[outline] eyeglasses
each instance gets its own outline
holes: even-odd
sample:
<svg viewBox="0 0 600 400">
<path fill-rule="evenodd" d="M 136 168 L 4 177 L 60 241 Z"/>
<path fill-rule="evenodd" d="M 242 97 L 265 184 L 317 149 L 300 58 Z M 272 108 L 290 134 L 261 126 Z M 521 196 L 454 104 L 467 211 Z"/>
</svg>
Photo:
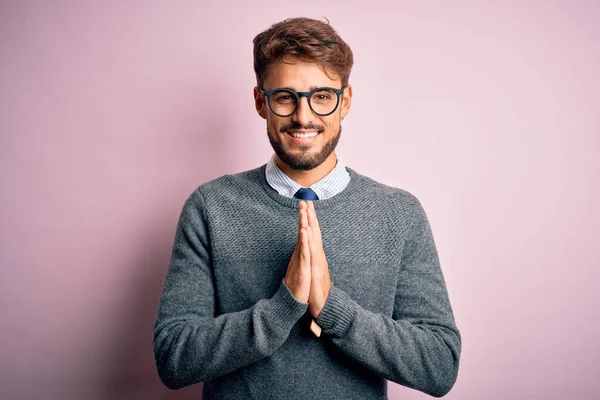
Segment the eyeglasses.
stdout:
<svg viewBox="0 0 600 400">
<path fill-rule="evenodd" d="M 295 113 L 298 107 L 301 97 L 307 97 L 309 106 L 312 112 L 319 116 L 326 116 L 335 112 L 339 105 L 340 101 L 340 95 L 343 94 L 345 87 L 338 89 L 327 87 L 320 87 L 308 92 L 297 92 L 291 89 L 285 88 L 278 88 L 268 91 L 260 89 L 263 95 L 266 96 L 270 110 L 278 117 L 289 117 Z"/>
</svg>

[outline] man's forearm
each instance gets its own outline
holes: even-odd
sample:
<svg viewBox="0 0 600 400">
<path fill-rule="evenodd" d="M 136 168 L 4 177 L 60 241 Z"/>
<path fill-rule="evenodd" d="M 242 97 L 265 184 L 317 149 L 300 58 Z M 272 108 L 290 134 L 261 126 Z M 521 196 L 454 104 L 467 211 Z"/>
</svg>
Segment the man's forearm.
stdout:
<svg viewBox="0 0 600 400">
<path fill-rule="evenodd" d="M 450 390 L 457 378 L 460 350 L 460 334 L 452 322 L 443 323 L 431 321 L 411 321 L 407 319 L 396 320 L 367 310 L 356 303 L 345 292 L 333 286 L 326 304 L 317 321 L 322 328 L 324 334 L 328 335 L 333 343 L 349 356 L 378 375 L 387 379 L 435 396 L 442 396 Z"/>
<path fill-rule="evenodd" d="M 254 306 L 244 310 L 215 316 L 216 308 L 212 264 L 203 196 L 197 190 L 186 201 L 181 214 L 176 233 L 169 267 L 160 301 L 154 332 L 154 352 L 156 364 L 160 378 L 167 387 L 176 389 L 202 381 L 206 381 L 233 371 L 270 355 L 285 342 L 291 329 L 307 310 L 307 304 L 296 301 L 287 286 L 282 282 L 272 298 L 259 300 Z"/>
<path fill-rule="evenodd" d="M 282 284 L 276 294 L 270 299 L 263 299 L 249 309 L 233 313 L 224 314 L 215 318 L 196 315 L 169 315 L 157 320 L 154 335 L 154 352 L 159 375 L 164 384 L 171 389 L 178 389 L 202 381 L 206 381 L 233 371 L 270 355 L 285 342 L 292 327 L 306 311 L 307 305 L 296 302 L 286 286 Z"/>
</svg>

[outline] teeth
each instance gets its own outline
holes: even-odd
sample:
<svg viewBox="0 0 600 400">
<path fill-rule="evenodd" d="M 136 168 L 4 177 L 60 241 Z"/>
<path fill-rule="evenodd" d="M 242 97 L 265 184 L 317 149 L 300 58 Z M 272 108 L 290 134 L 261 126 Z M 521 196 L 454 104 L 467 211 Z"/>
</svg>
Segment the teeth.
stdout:
<svg viewBox="0 0 600 400">
<path fill-rule="evenodd" d="M 290 135 L 295 138 L 311 138 L 317 136 L 318 132 L 314 131 L 313 132 L 303 133 L 293 132 L 289 132 Z"/>
</svg>

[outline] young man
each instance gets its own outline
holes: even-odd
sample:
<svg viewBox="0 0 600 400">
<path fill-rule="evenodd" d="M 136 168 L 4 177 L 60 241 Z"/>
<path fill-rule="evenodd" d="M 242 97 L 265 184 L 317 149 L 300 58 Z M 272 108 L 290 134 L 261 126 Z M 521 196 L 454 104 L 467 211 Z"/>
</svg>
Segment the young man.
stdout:
<svg viewBox="0 0 600 400">
<path fill-rule="evenodd" d="M 199 186 L 186 201 L 179 222 L 154 331 L 154 352 L 159 375 L 168 388 L 178 388 L 204 381 L 203 399 L 385 399 L 387 391 L 386 379 L 440 397 L 451 389 L 457 377 L 461 345 L 428 220 L 417 198 L 404 190 L 385 186 L 346 167 L 334 150 L 341 134 L 341 122 L 350 110 L 352 89 L 348 82 L 353 60 L 352 51 L 327 23 L 298 17 L 277 23 L 254 39 L 254 66 L 257 78 L 254 96 L 257 113 L 266 120 L 267 134 L 275 153 L 267 164 L 252 170 L 222 177 Z"/>
</svg>

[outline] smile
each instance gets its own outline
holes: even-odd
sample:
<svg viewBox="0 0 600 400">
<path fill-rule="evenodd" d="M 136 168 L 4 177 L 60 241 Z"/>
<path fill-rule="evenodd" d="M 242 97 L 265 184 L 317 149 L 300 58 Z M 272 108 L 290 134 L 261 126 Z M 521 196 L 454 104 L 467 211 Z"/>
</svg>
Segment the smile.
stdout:
<svg viewBox="0 0 600 400">
<path fill-rule="evenodd" d="M 292 132 L 287 132 L 287 134 L 294 138 L 301 138 L 306 139 L 315 137 L 320 133 L 317 131 L 300 132 L 298 131 L 290 131 Z"/>
</svg>

